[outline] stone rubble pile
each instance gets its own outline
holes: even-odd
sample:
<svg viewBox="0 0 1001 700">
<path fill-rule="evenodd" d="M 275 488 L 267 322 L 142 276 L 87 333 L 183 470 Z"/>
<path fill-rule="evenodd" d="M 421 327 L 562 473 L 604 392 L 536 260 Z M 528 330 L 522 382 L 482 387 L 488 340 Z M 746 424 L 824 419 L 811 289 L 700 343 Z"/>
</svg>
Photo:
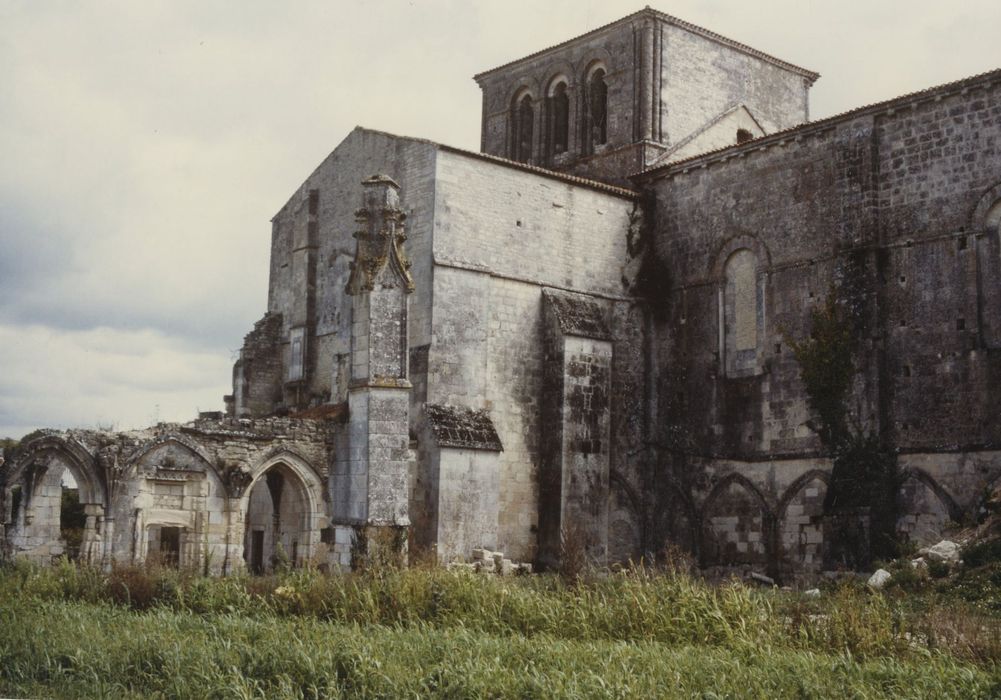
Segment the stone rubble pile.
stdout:
<svg viewBox="0 0 1001 700">
<path fill-rule="evenodd" d="M 531 574 L 533 570 L 531 563 L 517 563 L 508 558 L 501 552 L 496 552 L 483 548 L 478 548 L 473 550 L 472 562 L 452 562 L 447 567 L 451 569 L 465 569 L 480 573 L 493 573 L 501 576 L 524 575 Z"/>
<path fill-rule="evenodd" d="M 947 540 L 943 540 L 932 546 L 920 549 L 918 553 L 920 556 L 929 561 L 940 562 L 951 564 L 959 563 L 960 557 L 960 547 L 957 543 Z"/>
</svg>

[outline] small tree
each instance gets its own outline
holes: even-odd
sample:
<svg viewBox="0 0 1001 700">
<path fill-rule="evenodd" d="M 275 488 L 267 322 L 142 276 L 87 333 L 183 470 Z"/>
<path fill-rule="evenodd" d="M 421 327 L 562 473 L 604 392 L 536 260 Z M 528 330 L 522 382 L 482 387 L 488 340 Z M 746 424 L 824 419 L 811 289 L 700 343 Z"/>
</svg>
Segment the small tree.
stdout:
<svg viewBox="0 0 1001 700">
<path fill-rule="evenodd" d="M 811 332 L 809 337 L 801 341 L 786 338 L 799 364 L 809 406 L 816 419 L 808 424 L 818 435 L 826 453 L 833 459 L 832 471 L 824 506 L 826 514 L 866 508 L 870 512 L 871 554 L 878 556 L 895 555 L 898 548 L 895 532 L 899 481 L 895 453 L 873 430 L 866 431 L 858 419 L 853 419 L 849 406 L 855 374 L 854 356 L 858 346 L 853 319 L 841 300 L 837 285 L 831 287 L 824 305 L 811 311 Z M 854 560 L 858 564 L 867 564 L 867 553 L 858 553 Z"/>
</svg>

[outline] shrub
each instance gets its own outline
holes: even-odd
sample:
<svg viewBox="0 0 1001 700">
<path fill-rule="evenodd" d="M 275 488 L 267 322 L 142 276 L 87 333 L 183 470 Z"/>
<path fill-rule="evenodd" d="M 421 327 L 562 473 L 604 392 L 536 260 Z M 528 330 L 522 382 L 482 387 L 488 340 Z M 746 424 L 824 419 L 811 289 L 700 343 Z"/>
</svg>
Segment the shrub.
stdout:
<svg viewBox="0 0 1001 700">
<path fill-rule="evenodd" d="M 992 563 L 1001 561 L 1001 537 L 990 539 L 970 546 L 963 553 L 963 559 L 965 567 L 977 567 Z"/>
</svg>

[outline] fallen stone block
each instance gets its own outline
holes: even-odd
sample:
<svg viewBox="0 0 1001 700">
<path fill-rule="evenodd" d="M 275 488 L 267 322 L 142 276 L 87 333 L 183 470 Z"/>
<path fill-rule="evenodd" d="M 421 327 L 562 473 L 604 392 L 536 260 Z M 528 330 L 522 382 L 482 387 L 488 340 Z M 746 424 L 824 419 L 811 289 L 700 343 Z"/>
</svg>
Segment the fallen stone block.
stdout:
<svg viewBox="0 0 1001 700">
<path fill-rule="evenodd" d="M 874 590 L 881 590 L 892 577 L 889 571 L 882 569 L 878 569 L 868 578 L 867 585 Z"/>
<path fill-rule="evenodd" d="M 919 554 L 931 561 L 949 563 L 955 563 L 959 561 L 960 555 L 960 546 L 954 542 L 947 540 L 943 540 L 932 546 L 919 550 Z"/>
</svg>

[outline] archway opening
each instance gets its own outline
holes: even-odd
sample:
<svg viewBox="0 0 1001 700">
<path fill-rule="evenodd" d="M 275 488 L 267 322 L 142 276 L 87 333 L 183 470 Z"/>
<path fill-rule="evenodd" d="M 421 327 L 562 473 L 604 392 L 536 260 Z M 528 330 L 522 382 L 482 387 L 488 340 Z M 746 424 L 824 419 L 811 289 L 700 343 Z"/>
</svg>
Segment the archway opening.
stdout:
<svg viewBox="0 0 1001 700">
<path fill-rule="evenodd" d="M 250 489 L 245 521 L 244 558 L 249 572 L 259 575 L 284 568 L 297 566 L 309 556 L 311 508 L 305 485 L 300 477 L 285 463 L 277 463 L 258 477 Z"/>
<path fill-rule="evenodd" d="M 60 538 L 65 548 L 65 554 L 70 560 L 75 561 L 79 560 L 83 543 L 87 519 L 85 506 L 80 499 L 80 491 L 76 481 L 69 469 L 64 469 L 60 479 L 61 492 L 59 518 L 59 526 Z"/>
<path fill-rule="evenodd" d="M 11 532 L 9 540 L 16 548 L 37 561 L 44 562 L 63 556 L 75 561 L 89 558 L 88 546 L 94 542 L 97 535 L 92 486 L 68 461 L 57 454 L 50 453 L 27 465 L 18 484 L 9 491 Z"/>
</svg>

